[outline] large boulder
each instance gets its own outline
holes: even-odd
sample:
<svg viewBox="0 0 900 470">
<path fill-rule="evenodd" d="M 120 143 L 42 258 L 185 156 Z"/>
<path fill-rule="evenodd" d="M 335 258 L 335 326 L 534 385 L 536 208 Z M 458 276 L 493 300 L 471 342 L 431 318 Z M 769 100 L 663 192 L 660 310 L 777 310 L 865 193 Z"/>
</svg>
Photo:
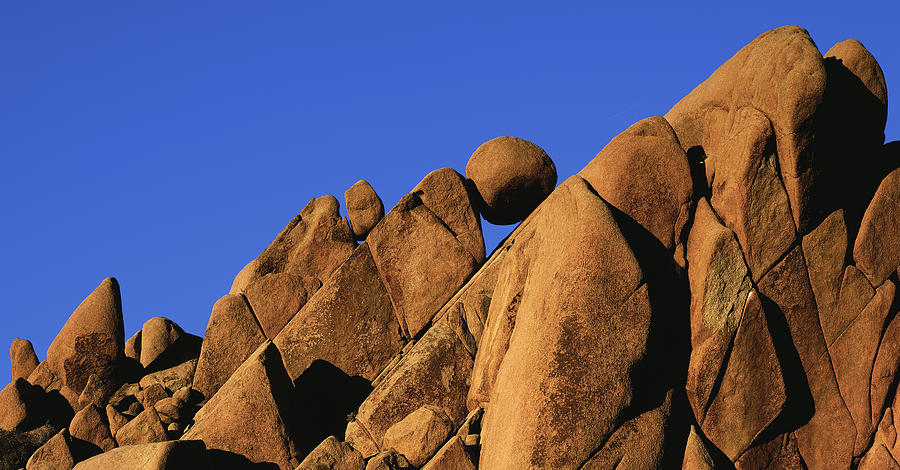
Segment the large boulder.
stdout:
<svg viewBox="0 0 900 470">
<path fill-rule="evenodd" d="M 149 366 L 156 358 L 185 334 L 183 330 L 174 322 L 168 318 L 160 317 L 152 317 L 143 324 L 141 332 L 141 339 L 140 362 L 145 367 Z"/>
<path fill-rule="evenodd" d="M 168 441 L 137 445 L 130 445 L 117 448 L 78 463 L 74 468 L 81 470 L 135 469 L 154 470 L 163 470 L 189 468 L 205 468 L 210 462 L 204 450 L 204 443 L 200 441 Z"/>
<path fill-rule="evenodd" d="M 414 411 L 397 423 L 393 425 L 385 432 L 383 440 L 383 448 L 392 449 L 404 455 L 413 466 L 420 467 L 428 461 L 442 446 L 453 431 L 453 424 L 441 409 L 430 405 L 426 405 Z"/>
<path fill-rule="evenodd" d="M 749 106 L 760 111 L 771 122 L 775 137 L 775 151 L 795 225 L 800 232 L 805 232 L 820 220 L 819 209 L 812 204 L 817 192 L 831 191 L 831 188 L 818 188 L 815 184 L 817 121 L 819 105 L 823 102 L 827 78 L 822 56 L 806 30 L 793 26 L 786 26 L 763 33 L 722 65 L 707 79 L 671 108 L 664 116 L 675 130 L 684 150 L 710 147 L 711 140 L 725 139 L 726 135 L 716 128 L 723 122 L 717 113 Z"/>
<path fill-rule="evenodd" d="M 49 370 L 66 386 L 77 394 L 81 393 L 91 374 L 95 374 L 102 379 L 108 379 L 114 375 L 117 363 L 124 357 L 124 331 L 121 301 L 118 282 L 113 278 L 107 278 L 76 308 L 49 347 L 46 358 Z"/>
<path fill-rule="evenodd" d="M 270 273 L 288 272 L 317 278 L 322 284 L 327 280 L 333 270 L 349 257 L 356 245 L 355 237 L 346 219 L 340 216 L 338 200 L 332 196 L 328 195 L 312 199 L 302 211 L 283 229 L 272 243 L 254 260 L 249 263 L 239 272 L 234 281 L 230 293 L 241 293 L 252 283 Z"/>
<path fill-rule="evenodd" d="M 557 180 L 556 167 L 545 151 L 531 142 L 517 137 L 501 136 L 481 144 L 471 156 L 466 166 L 466 175 L 474 184 L 483 202 L 481 209 L 482 214 L 488 222 L 502 225 L 515 223 L 524 219 L 553 191 Z"/>
<path fill-rule="evenodd" d="M 358 240 L 363 240 L 371 230 L 384 216 L 384 206 L 380 198 L 368 182 L 364 180 L 360 180 L 345 191 L 344 196 L 345 203 L 350 224 L 354 234 Z"/>
<path fill-rule="evenodd" d="M 284 367 L 280 353 L 270 340 L 260 346 L 234 373 L 219 390 L 195 415 L 193 426 L 182 436 L 180 440 L 202 440 L 208 448 L 239 454 L 256 463 L 273 463 L 283 470 L 293 470 L 299 463 L 296 446 L 291 436 L 297 424 L 291 421 L 294 416 L 291 381 Z"/>
<path fill-rule="evenodd" d="M 324 360 L 351 376 L 359 376 L 372 381 L 402 347 L 400 329 L 389 298 L 372 258 L 368 243 L 364 242 L 354 252 L 291 320 L 273 340 L 281 353 L 291 379 L 296 379 L 316 360 Z"/>
<path fill-rule="evenodd" d="M 76 462 L 77 451 L 73 450 L 72 442 L 67 429 L 63 429 L 34 452 L 25 465 L 26 470 L 68 470 L 73 468 Z"/>
<path fill-rule="evenodd" d="M 665 247 L 670 249 L 680 242 L 681 231 L 688 218 L 693 188 L 690 168 L 687 157 L 670 125 L 664 118 L 657 116 L 639 121 L 617 136 L 577 174 L 587 181 L 607 203 L 622 211 L 652 233 Z"/>
<path fill-rule="evenodd" d="M 109 426 L 106 420 L 106 415 L 105 410 L 101 410 L 92 403 L 75 414 L 70 425 L 69 430 L 71 437 L 79 439 L 95 445 L 104 452 L 108 451 L 116 446 L 116 442 L 111 434 Z"/>
<path fill-rule="evenodd" d="M 158 414 L 153 406 L 147 407 L 133 419 L 118 429 L 115 435 L 116 442 L 121 446 L 144 444 L 156 442 L 161 442 L 167 440 L 165 429 Z"/>
<path fill-rule="evenodd" d="M 44 415 L 42 410 L 43 404 L 40 399 L 40 393 L 32 385 L 22 378 L 16 378 L 0 391 L 0 429 L 8 431 L 32 429 L 41 424 Z"/>
<path fill-rule="evenodd" d="M 212 309 L 193 380 L 193 388 L 202 394 L 205 400 L 210 399 L 252 352 L 267 339 L 244 294 L 228 294 L 216 301 Z"/>
<path fill-rule="evenodd" d="M 14 338 L 10 347 L 11 373 L 12 379 L 20 378 L 27 378 L 34 370 L 38 366 L 39 362 L 30 341 L 25 339 Z"/>
</svg>

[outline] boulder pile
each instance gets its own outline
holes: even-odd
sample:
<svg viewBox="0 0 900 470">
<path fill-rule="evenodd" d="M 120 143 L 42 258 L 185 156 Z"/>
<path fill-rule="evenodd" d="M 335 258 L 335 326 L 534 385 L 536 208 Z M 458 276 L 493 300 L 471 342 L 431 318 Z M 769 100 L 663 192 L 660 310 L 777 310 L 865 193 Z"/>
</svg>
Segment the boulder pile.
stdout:
<svg viewBox="0 0 900 470">
<path fill-rule="evenodd" d="M 317 470 L 476 469 L 900 469 L 900 294 L 900 142 L 884 144 L 888 94 L 880 66 L 858 40 L 843 41 L 822 54 L 804 29 L 784 26 L 755 38 L 663 116 L 646 118 L 625 129 L 580 170 L 557 185 L 556 167 L 544 149 L 517 137 L 498 137 L 479 146 L 467 163 L 465 176 L 447 167 L 428 174 L 388 211 L 370 184 L 362 180 L 345 191 L 346 219 L 333 195 L 313 198 L 262 253 L 239 271 L 229 291 L 213 305 L 204 338 L 188 334 L 170 319 L 155 316 L 126 341 L 118 282 L 106 278 L 72 314 L 40 362 L 29 341 L 16 339 L 10 349 L 13 381 L 0 391 L 0 454 L 22 457 L 8 468 L 265 468 Z M 494 224 L 520 224 L 489 254 L 485 252 L 480 217 Z"/>
</svg>

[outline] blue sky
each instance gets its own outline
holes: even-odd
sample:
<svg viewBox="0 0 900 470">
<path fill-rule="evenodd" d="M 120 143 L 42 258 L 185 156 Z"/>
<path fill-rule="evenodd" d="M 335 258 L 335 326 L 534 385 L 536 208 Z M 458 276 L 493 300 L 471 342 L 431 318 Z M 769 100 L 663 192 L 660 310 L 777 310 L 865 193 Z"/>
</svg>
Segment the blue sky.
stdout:
<svg viewBox="0 0 900 470">
<path fill-rule="evenodd" d="M 793 23 L 807 28 L 822 51 L 850 36 L 861 40 L 879 61 L 891 86 L 900 76 L 900 39 L 897 2 L 836 7 L 818 1 L 794 5 L 753 1 L 743 6 L 633 2 L 613 8 L 599 4 L 453 4 L 374 2 L 183 2 L 28 2 L 0 4 L 0 157 L 3 163 L 0 283 L 6 295 L 0 307 L 0 343 L 8 346 L 14 336 L 31 339 L 40 358 L 70 313 L 105 276 L 117 276 L 122 288 L 127 336 L 156 314 L 171 317 L 190 332 L 203 335 L 213 301 L 227 292 L 238 269 L 255 257 L 313 196 L 342 193 L 358 179 L 368 179 L 389 208 L 430 170 L 449 166 L 463 172 L 468 157 L 481 142 L 500 135 L 517 135 L 541 145 L 555 160 L 561 180 L 579 170 L 617 133 L 643 117 L 662 114 L 745 44 L 767 29 Z M 900 139 L 897 100 L 890 101 L 887 140 Z M 511 229 L 485 224 L 488 251 Z M 9 382 L 9 368 L 0 366 L 0 385 Z"/>
</svg>

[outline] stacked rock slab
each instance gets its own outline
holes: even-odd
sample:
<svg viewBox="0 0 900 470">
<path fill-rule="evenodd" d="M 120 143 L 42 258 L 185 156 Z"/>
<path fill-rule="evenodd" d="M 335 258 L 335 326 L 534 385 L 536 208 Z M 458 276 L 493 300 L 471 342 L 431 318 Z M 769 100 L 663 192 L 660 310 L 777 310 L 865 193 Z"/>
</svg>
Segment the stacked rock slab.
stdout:
<svg viewBox="0 0 900 470">
<path fill-rule="evenodd" d="M 741 50 L 663 116 L 650 117 L 627 127 L 578 172 L 556 187 L 556 167 L 539 146 L 510 136 L 481 144 L 466 166 L 468 179 L 448 167 L 431 172 L 387 213 L 371 186 L 362 180 L 344 194 L 351 228 L 332 196 L 313 199 L 261 254 L 237 275 L 231 292 L 214 303 L 203 342 L 163 317 L 152 318 L 125 343 L 118 283 L 108 278 L 75 310 L 40 363 L 27 341 L 14 340 L 9 352 L 14 380 L 0 391 L 0 438 L 28 442 L 35 450 L 25 468 L 259 468 L 355 470 L 552 468 L 557 469 L 900 469 L 900 295 L 900 142 L 883 144 L 888 94 L 882 68 L 860 42 L 847 39 L 821 54 L 805 30 L 788 26 L 764 33 Z M 495 223 L 522 222 L 486 258 L 480 216 Z"/>
</svg>

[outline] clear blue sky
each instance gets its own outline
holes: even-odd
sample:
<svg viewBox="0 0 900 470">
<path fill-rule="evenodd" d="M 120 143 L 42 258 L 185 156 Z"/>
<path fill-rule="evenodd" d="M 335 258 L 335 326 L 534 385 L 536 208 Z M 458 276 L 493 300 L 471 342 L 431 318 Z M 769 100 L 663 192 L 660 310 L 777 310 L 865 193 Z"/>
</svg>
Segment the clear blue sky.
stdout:
<svg viewBox="0 0 900 470">
<path fill-rule="evenodd" d="M 526 4 L 449 6 L 449 2 L 315 2 L 97 2 L 14 1 L 0 4 L 0 200 L 2 204 L 0 338 L 4 353 L 14 336 L 31 339 L 40 358 L 70 313 L 105 276 L 117 276 L 122 288 L 126 330 L 129 337 L 150 316 L 169 316 L 191 332 L 203 335 L 213 301 L 228 291 L 233 278 L 312 197 L 342 192 L 361 177 L 370 181 L 389 208 L 430 170 L 449 166 L 463 172 L 468 157 L 481 142 L 500 135 L 517 135 L 543 146 L 555 161 L 561 180 L 582 168 L 614 135 L 641 118 L 661 114 L 745 44 L 767 29 L 793 23 L 807 28 L 822 51 L 850 36 L 861 40 L 882 64 L 891 95 L 887 140 L 899 140 L 900 8 L 895 1 L 831 7 L 824 2 L 715 4 L 624 2 L 621 6 Z M 489 251 L 510 228 L 485 225 Z M 9 367 L 0 366 L 0 387 L 9 381 Z"/>
</svg>

